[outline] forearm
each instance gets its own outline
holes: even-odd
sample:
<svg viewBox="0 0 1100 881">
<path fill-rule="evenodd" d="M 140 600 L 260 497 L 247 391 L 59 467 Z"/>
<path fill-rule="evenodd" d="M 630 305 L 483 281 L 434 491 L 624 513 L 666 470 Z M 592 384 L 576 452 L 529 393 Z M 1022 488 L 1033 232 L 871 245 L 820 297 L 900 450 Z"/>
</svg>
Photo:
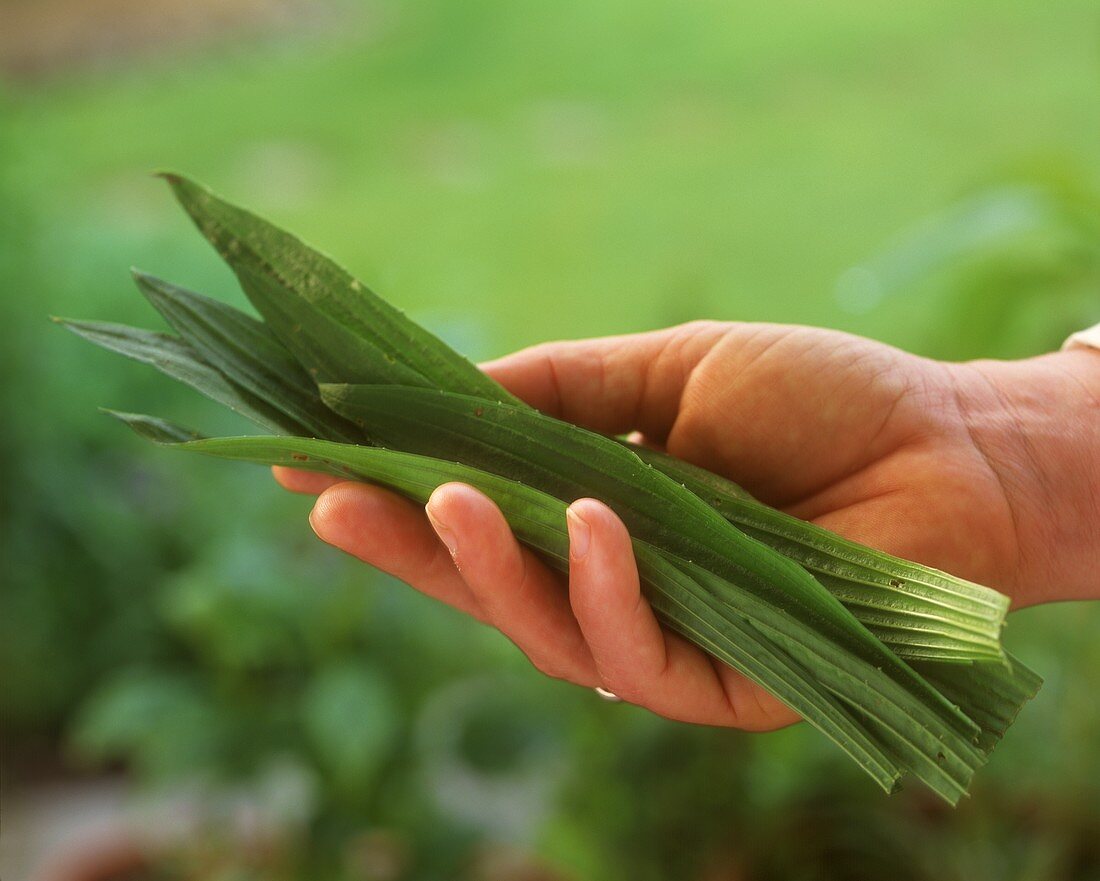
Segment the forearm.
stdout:
<svg viewBox="0 0 1100 881">
<path fill-rule="evenodd" d="M 1011 514 L 1017 558 L 1013 582 L 1016 607 L 1055 600 L 1100 599 L 1100 350 L 1076 349 L 1013 362 L 979 361 L 960 366 L 967 427 L 974 442 L 998 478 Z"/>
</svg>

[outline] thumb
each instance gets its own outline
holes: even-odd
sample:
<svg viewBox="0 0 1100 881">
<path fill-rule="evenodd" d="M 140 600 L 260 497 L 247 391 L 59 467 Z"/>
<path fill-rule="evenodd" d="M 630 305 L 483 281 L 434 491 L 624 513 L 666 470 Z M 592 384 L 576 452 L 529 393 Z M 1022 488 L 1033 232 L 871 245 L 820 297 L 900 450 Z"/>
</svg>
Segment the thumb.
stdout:
<svg viewBox="0 0 1100 881">
<path fill-rule="evenodd" d="M 692 372 L 727 330 L 722 323 L 701 321 L 662 330 L 638 334 L 541 344 L 481 365 L 484 371 L 514 394 L 542 412 L 597 431 L 616 434 L 639 430 L 649 439 L 663 442 L 675 421 L 684 387 Z"/>
</svg>

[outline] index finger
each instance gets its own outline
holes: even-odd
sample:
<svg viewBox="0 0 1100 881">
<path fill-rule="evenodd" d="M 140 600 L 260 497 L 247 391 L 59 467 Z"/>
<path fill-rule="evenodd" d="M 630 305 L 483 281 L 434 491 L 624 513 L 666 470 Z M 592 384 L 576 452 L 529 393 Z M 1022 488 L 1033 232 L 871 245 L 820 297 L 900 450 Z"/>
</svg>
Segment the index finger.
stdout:
<svg viewBox="0 0 1100 881">
<path fill-rule="evenodd" d="M 275 479 L 283 488 L 295 493 L 311 495 L 318 495 L 328 488 L 342 482 L 346 482 L 347 478 L 340 478 L 319 472 L 297 469 L 285 466 L 274 465 L 271 470 Z"/>
<path fill-rule="evenodd" d="M 687 379 L 727 329 L 723 323 L 700 321 L 662 330 L 638 334 L 541 344 L 481 365 L 482 369 L 514 394 L 544 413 L 598 431 L 617 434 L 637 429 L 649 438 L 663 441 L 673 426 Z"/>
</svg>

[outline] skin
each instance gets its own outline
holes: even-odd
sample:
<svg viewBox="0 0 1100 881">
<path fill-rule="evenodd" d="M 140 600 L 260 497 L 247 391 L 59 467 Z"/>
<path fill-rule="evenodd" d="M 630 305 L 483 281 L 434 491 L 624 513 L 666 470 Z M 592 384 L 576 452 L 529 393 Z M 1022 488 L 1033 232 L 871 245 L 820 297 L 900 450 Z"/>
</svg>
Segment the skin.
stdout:
<svg viewBox="0 0 1100 881">
<path fill-rule="evenodd" d="M 1100 351 L 1072 350 L 1016 362 L 937 363 L 867 339 L 822 329 L 766 324 L 697 322 L 652 333 L 539 345 L 482 366 L 505 387 L 543 412 L 606 433 L 636 432 L 637 439 L 731 478 L 763 501 L 873 547 L 997 588 L 1012 598 L 1013 608 L 1100 595 Z M 594 499 L 577 499 L 567 511 L 571 550 L 568 582 L 516 542 L 497 506 L 471 487 L 455 483 L 438 487 L 424 509 L 381 488 L 276 467 L 276 480 L 291 491 L 319 494 L 309 520 L 319 538 L 504 632 L 543 673 L 589 687 L 598 686 L 671 719 L 761 731 L 788 725 L 798 717 L 765 691 L 659 625 L 640 589 L 628 533 L 613 511 Z"/>
</svg>

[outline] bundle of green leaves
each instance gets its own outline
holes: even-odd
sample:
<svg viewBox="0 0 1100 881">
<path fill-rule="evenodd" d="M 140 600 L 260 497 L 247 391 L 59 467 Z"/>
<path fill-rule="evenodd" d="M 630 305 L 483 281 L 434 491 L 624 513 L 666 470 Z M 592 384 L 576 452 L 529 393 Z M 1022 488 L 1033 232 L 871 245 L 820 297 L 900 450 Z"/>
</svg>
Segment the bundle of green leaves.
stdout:
<svg viewBox="0 0 1100 881">
<path fill-rule="evenodd" d="M 422 503 L 440 484 L 461 480 L 495 500 L 519 539 L 563 570 L 568 562 L 565 506 L 580 496 L 594 496 L 609 504 L 629 527 L 647 598 L 666 625 L 774 694 L 840 747 L 887 791 L 894 791 L 908 771 L 953 805 L 1042 680 L 1003 650 L 1000 637 L 1009 600 L 993 590 L 876 551 L 769 508 L 723 478 L 678 459 L 548 417 L 529 407 L 329 259 L 288 233 L 177 175 L 165 175 L 181 205 L 234 272 L 262 321 L 211 298 L 135 271 L 137 286 L 175 331 L 172 335 L 101 322 L 58 320 L 71 330 L 98 345 L 153 366 L 262 426 L 270 435 L 208 438 L 153 416 L 108 411 L 157 444 L 229 459 L 285 465 L 381 484 Z"/>
</svg>

